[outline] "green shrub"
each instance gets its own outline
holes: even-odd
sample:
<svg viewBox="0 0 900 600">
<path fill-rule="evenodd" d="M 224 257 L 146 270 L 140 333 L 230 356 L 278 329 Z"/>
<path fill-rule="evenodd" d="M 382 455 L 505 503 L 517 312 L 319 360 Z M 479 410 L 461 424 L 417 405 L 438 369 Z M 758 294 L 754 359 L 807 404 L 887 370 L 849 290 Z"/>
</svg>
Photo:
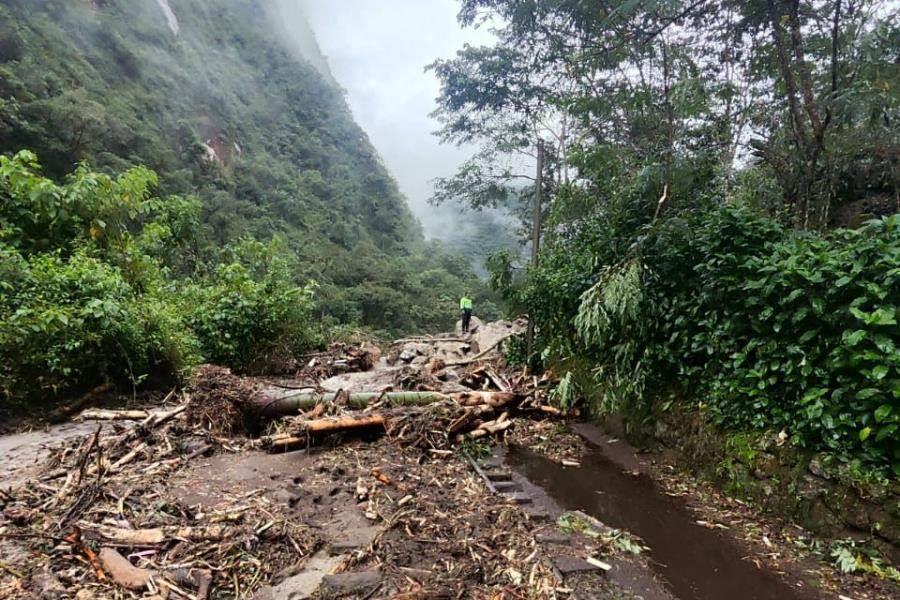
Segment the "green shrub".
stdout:
<svg viewBox="0 0 900 600">
<path fill-rule="evenodd" d="M 190 327 L 197 334 L 205 360 L 226 365 L 242 371 L 258 370 L 281 361 L 308 348 L 317 341 L 311 318 L 313 307 L 313 284 L 298 287 L 292 283 L 287 260 L 274 254 L 274 245 L 266 246 L 254 240 L 242 240 L 235 249 L 234 262 L 219 265 L 212 276 L 187 288 L 183 296 L 183 309 Z"/>
<path fill-rule="evenodd" d="M 0 293 L 0 354 L 3 366 L 0 372 L 0 387 L 8 398 L 35 396 L 42 392 L 50 394 L 89 387 L 107 378 L 137 382 L 140 376 L 161 371 L 171 373 L 192 362 L 190 338 L 172 315 L 163 318 L 151 303 L 141 303 L 118 269 L 81 251 L 65 258 L 58 254 L 38 254 L 25 259 L 7 248 L 4 253 L 4 262 L 11 259 L 15 262 L 17 273 L 5 282 L 16 281 Z"/>
<path fill-rule="evenodd" d="M 858 230 L 837 230 L 825 235 L 793 232 L 749 209 L 728 205 L 709 210 L 688 210 L 645 224 L 586 225 L 578 234 L 551 247 L 548 257 L 521 295 L 527 300 L 541 297 L 534 307 L 543 344 L 571 364 L 589 364 L 595 388 L 590 394 L 604 409 L 629 413 L 639 420 L 651 416 L 654 403 L 673 383 L 683 387 L 683 397 L 704 403 L 721 426 L 737 430 L 784 430 L 796 445 L 814 451 L 824 451 L 880 469 L 900 471 L 900 366 L 898 314 L 900 307 L 900 215 L 873 221 Z M 629 236 L 638 241 L 619 252 L 609 251 Z M 580 256 L 594 254 L 596 264 L 592 269 Z M 565 291 L 579 299 L 574 311 Z"/>
<path fill-rule="evenodd" d="M 316 342 L 310 327 L 313 286 L 296 287 L 288 260 L 277 252 L 277 243 L 266 245 L 247 238 L 225 250 L 222 262 L 206 261 L 197 200 L 175 197 L 160 199 L 150 194 L 157 177 L 147 169 L 135 168 L 114 179 L 80 165 L 63 186 L 41 176 L 35 155 L 24 151 L 11 158 L 0 156 L 0 393 L 7 401 L 51 400 L 65 394 L 76 393 L 106 380 L 135 386 L 148 380 L 176 381 L 204 359 L 242 370 L 257 368 L 274 358 L 286 358 Z"/>
</svg>

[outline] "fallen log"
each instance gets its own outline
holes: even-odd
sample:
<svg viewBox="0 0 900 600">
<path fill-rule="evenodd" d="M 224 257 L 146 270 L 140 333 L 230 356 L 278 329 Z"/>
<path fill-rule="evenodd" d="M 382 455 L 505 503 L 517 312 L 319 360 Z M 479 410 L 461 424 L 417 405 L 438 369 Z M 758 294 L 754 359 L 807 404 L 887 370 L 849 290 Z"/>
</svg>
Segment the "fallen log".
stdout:
<svg viewBox="0 0 900 600">
<path fill-rule="evenodd" d="M 99 526 L 83 523 L 84 532 L 94 535 L 111 544 L 132 547 L 142 547 L 159 545 L 169 540 L 183 540 L 192 542 L 219 541 L 238 534 L 239 530 L 231 526 L 219 525 L 213 525 L 202 527 L 180 527 L 174 526 L 149 529 L 128 529 L 104 526 Z"/>
<path fill-rule="evenodd" d="M 361 417 L 343 417 L 300 422 L 299 426 L 311 434 L 321 434 L 347 430 L 364 428 L 376 426 L 384 426 L 386 420 L 385 415 L 375 415 Z"/>
<path fill-rule="evenodd" d="M 496 420 L 483 423 L 467 435 L 472 438 L 478 438 L 504 431 L 511 426 L 513 422 L 509 418 L 509 414 L 505 412 L 501 415 Z"/>
<path fill-rule="evenodd" d="M 305 445 L 308 441 L 308 435 L 317 435 L 377 427 L 384 428 L 387 422 L 387 416 L 379 414 L 360 417 L 347 416 L 294 422 L 293 426 L 297 428 L 294 433 L 280 434 L 262 438 L 262 446 L 272 449 L 285 449 Z M 307 435 L 297 435 L 303 432 Z"/>
<path fill-rule="evenodd" d="M 392 341 L 392 345 L 397 345 L 409 343 L 442 343 L 446 342 L 463 343 L 467 343 L 471 341 L 469 338 L 455 337 L 411 337 L 409 338 L 404 338 Z"/>
<path fill-rule="evenodd" d="M 100 409 L 86 409 L 77 417 L 81 420 L 140 420 L 145 419 L 151 415 L 150 411 L 142 410 L 122 410 Z"/>
<path fill-rule="evenodd" d="M 501 338 L 485 350 L 470 358 L 457 361 L 453 361 L 447 362 L 445 366 L 449 367 L 454 366 L 464 366 L 478 361 L 486 356 L 500 345 L 506 340 L 513 336 L 514 334 L 509 335 Z"/>
<path fill-rule="evenodd" d="M 346 407 L 353 409 L 364 409 L 383 399 L 388 405 L 405 406 L 420 406 L 447 401 L 453 401 L 463 406 L 474 406 L 485 404 L 496 407 L 502 406 L 516 399 L 516 394 L 503 392 L 479 392 L 473 391 L 448 394 L 437 392 L 362 392 L 352 393 L 346 396 Z M 339 394 L 303 393 L 274 398 L 262 396 L 254 398 L 249 402 L 248 409 L 262 416 L 271 418 L 294 414 L 314 408 L 317 404 L 329 402 L 337 398 Z"/>
<path fill-rule="evenodd" d="M 128 560 L 113 548 L 106 547 L 101 549 L 99 556 L 99 560 L 105 572 L 109 574 L 113 581 L 126 589 L 138 591 L 145 588 L 153 575 L 151 571 L 133 566 Z"/>
<path fill-rule="evenodd" d="M 77 399 L 51 412 L 48 417 L 48 421 L 53 423 L 63 421 L 86 405 L 99 400 L 113 390 L 113 385 L 110 383 L 104 383 L 94 388 Z"/>
</svg>

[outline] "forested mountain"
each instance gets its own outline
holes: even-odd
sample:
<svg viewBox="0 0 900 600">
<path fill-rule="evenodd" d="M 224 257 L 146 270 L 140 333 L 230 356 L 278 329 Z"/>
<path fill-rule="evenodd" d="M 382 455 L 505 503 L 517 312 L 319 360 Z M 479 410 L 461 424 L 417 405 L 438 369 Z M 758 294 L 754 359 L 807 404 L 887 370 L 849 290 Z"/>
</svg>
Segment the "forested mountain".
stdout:
<svg viewBox="0 0 900 600">
<path fill-rule="evenodd" d="M 0 154 L 27 148 L 37 152 L 46 174 L 58 180 L 84 159 L 103 172 L 120 172 L 133 165 L 145 165 L 159 174 L 158 195 L 189 194 L 200 197 L 211 241 L 219 246 L 246 234 L 264 240 L 277 233 L 296 257 L 297 281 L 309 278 L 318 281 L 321 310 L 341 321 L 352 321 L 384 329 L 419 328 L 446 325 L 450 314 L 441 302 L 456 294 L 470 275 L 465 264 L 425 244 L 418 226 L 364 132 L 355 124 L 344 99 L 320 55 L 315 65 L 298 58 L 297 46 L 284 41 L 274 2 L 263 0 L 140 2 L 133 0 L 7 0 L 0 7 Z M 309 57 L 315 41 L 303 45 Z"/>
<path fill-rule="evenodd" d="M 356 123 L 306 24 L 294 24 L 304 40 L 288 39 L 278 0 L 167 1 L 111 0 L 4 0 L 0 5 L 0 366 L 0 390 L 7 399 L 53 398 L 81 391 L 104 381 L 131 384 L 177 378 L 204 360 L 243 370 L 267 369 L 341 332 L 361 328 L 386 334 L 451 328 L 459 293 L 479 286 L 467 260 L 426 239 L 368 138 Z"/>
</svg>

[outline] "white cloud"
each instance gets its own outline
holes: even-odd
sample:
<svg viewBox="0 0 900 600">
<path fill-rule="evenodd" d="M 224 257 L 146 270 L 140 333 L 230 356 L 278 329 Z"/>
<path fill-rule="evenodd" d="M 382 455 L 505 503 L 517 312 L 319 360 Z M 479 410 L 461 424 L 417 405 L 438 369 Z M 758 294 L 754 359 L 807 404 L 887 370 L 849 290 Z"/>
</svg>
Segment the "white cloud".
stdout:
<svg viewBox="0 0 900 600">
<path fill-rule="evenodd" d="M 431 179 L 452 174 L 470 151 L 440 144 L 432 133 L 439 125 L 428 116 L 436 107 L 439 84 L 433 73 L 424 71 L 425 66 L 436 59 L 452 57 L 465 43 L 490 44 L 493 36 L 486 30 L 461 29 L 456 19 L 459 6 L 458 0 L 302 0 L 320 47 L 327 58 L 334 76 L 345 90 L 356 120 L 368 134 L 415 210 L 432 234 L 437 234 L 437 225 L 430 220 L 427 200 L 432 193 Z"/>
</svg>

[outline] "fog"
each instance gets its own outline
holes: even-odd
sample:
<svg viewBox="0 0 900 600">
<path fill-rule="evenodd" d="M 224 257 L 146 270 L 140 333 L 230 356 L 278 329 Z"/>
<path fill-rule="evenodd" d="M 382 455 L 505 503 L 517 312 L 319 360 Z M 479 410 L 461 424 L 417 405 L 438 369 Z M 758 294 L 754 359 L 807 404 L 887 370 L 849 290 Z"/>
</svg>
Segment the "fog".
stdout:
<svg viewBox="0 0 900 600">
<path fill-rule="evenodd" d="M 451 57 L 464 43 L 481 44 L 491 43 L 492 35 L 485 29 L 461 29 L 456 19 L 460 3 L 456 0 L 281 0 L 281 4 L 291 10 L 304 9 L 319 45 L 336 80 L 344 88 L 355 119 L 368 134 L 430 237 L 446 238 L 448 221 L 457 209 L 436 210 L 426 203 L 433 191 L 432 180 L 437 177 L 451 175 L 472 150 L 443 145 L 432 134 L 439 126 L 429 115 L 436 107 L 435 99 L 439 91 L 438 80 L 424 67 L 436 59 Z M 305 32 L 297 31 L 296 37 L 302 38 Z"/>
</svg>

